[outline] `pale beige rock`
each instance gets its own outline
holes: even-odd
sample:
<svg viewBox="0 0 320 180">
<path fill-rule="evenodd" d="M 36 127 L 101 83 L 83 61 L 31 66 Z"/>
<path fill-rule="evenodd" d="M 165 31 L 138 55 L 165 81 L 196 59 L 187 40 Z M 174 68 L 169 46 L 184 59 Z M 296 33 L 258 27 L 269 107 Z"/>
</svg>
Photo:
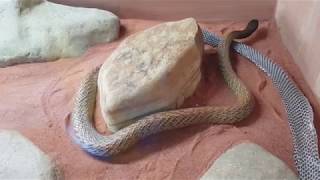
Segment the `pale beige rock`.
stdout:
<svg viewBox="0 0 320 180">
<path fill-rule="evenodd" d="M 228 150 L 217 159 L 214 163 L 208 170 L 201 178 L 201 180 L 270 180 L 298 180 L 297 176 L 289 169 L 285 163 L 265 150 L 261 147 L 255 144 L 251 143 L 242 143 Z"/>
<path fill-rule="evenodd" d="M 98 83 L 102 113 L 108 127 L 111 131 L 115 131 L 133 122 L 135 118 L 158 111 L 171 109 L 179 107 L 187 96 L 192 95 L 200 80 L 201 75 L 200 70 L 203 49 L 203 45 L 201 31 L 193 17 L 179 21 L 164 23 L 133 35 L 124 40 L 103 65 L 99 74 Z"/>
<path fill-rule="evenodd" d="M 15 131 L 1 130 L 0 131 L 0 179 L 7 180 L 25 179 L 50 180 L 62 179 L 62 176 L 58 175 L 60 174 L 57 167 L 49 157 L 30 141 L 19 133 Z"/>
<path fill-rule="evenodd" d="M 0 67 L 29 62 L 41 62 L 55 60 L 59 58 L 73 57 L 81 55 L 91 46 L 100 43 L 109 42 L 117 38 L 119 33 L 119 20 L 117 16 L 107 11 L 89 8 L 72 7 L 53 3 L 45 0 L 0 0 Z"/>
</svg>

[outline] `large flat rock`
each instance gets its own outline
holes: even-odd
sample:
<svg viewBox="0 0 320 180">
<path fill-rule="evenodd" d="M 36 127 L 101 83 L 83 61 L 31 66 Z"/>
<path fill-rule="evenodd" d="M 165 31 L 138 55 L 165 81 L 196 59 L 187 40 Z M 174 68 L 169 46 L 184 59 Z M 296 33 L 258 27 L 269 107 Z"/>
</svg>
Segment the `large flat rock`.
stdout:
<svg viewBox="0 0 320 180">
<path fill-rule="evenodd" d="M 39 149 L 34 144 L 24 137 L 17 132 L 11 131 L 0 130 L 0 179 L 6 180 L 25 179 L 50 180 L 58 179 L 56 168 L 49 158 Z"/>
<path fill-rule="evenodd" d="M 270 180 L 298 180 L 295 174 L 287 167 L 285 163 L 265 150 L 261 147 L 255 144 L 251 143 L 242 143 L 228 150 L 218 158 L 205 174 L 202 176 L 201 180 Z"/>
<path fill-rule="evenodd" d="M 110 12 L 96 9 L 73 7 L 48 2 L 44 0 L 0 0 L 0 7 L 0 67 L 4 67 L 10 65 L 29 62 L 40 62 L 54 60 L 59 58 L 72 57 L 78 56 L 85 52 L 89 47 L 98 43 L 109 42 L 117 38 L 119 31 L 119 20 L 115 15 Z"/>
<path fill-rule="evenodd" d="M 200 67 L 202 57 L 203 47 L 201 31 L 193 17 L 179 21 L 164 23 L 130 36 L 113 52 L 103 65 L 99 74 L 98 82 L 100 97 L 100 102 L 103 116 L 110 130 L 115 131 L 133 122 L 135 118 L 158 111 L 171 109 L 179 107 L 187 96 L 192 95 L 198 84 L 201 76 Z"/>
</svg>

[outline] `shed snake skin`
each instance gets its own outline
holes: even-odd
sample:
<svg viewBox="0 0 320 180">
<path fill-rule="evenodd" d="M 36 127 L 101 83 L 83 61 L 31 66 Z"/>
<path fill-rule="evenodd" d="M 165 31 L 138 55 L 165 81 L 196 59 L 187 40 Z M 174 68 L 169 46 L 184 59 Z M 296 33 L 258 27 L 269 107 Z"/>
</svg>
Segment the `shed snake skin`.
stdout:
<svg viewBox="0 0 320 180">
<path fill-rule="evenodd" d="M 97 68 L 88 74 L 81 83 L 75 98 L 75 103 L 71 119 L 71 123 L 74 139 L 84 150 L 93 155 L 99 157 L 109 157 L 120 153 L 126 150 L 142 139 L 150 135 L 158 133 L 167 130 L 179 128 L 201 123 L 223 124 L 228 124 L 237 122 L 243 119 L 249 115 L 253 109 L 254 103 L 252 96 L 243 83 L 237 76 L 233 70 L 231 65 L 229 56 L 231 43 L 235 39 L 245 38 L 251 35 L 258 27 L 258 20 L 251 20 L 244 31 L 234 31 L 226 35 L 225 41 L 218 46 L 219 64 L 219 68 L 226 83 L 236 97 L 238 101 L 235 105 L 229 106 L 213 107 L 209 106 L 189 108 L 159 112 L 143 117 L 136 122 L 110 135 L 103 135 L 97 132 L 92 123 L 92 119 L 95 106 L 97 87 L 97 79 L 99 68 Z M 206 42 L 205 37 L 203 42 Z"/>
</svg>

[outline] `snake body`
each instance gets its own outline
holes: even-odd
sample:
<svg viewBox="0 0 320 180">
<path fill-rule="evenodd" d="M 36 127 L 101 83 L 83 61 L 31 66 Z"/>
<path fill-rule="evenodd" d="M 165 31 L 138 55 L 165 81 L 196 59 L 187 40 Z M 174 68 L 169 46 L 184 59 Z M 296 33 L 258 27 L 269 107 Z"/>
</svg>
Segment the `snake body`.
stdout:
<svg viewBox="0 0 320 180">
<path fill-rule="evenodd" d="M 280 65 L 276 64 L 273 60 L 251 47 L 239 42 L 233 42 L 232 48 L 239 54 L 247 59 L 268 76 L 279 93 L 280 97 L 288 116 L 288 122 L 292 137 L 293 149 L 293 157 L 295 161 L 296 168 L 299 174 L 299 179 L 304 180 L 320 180 L 320 161 L 318 145 L 318 139 L 315 125 L 314 111 L 308 99 Z M 213 47 L 217 46 L 224 41 L 215 34 L 202 28 L 202 32 L 207 44 Z"/>
<path fill-rule="evenodd" d="M 209 106 L 189 108 L 159 112 L 143 117 L 136 122 L 110 135 L 103 135 L 97 132 L 93 125 L 92 121 L 96 98 L 97 86 L 97 79 L 99 68 L 95 69 L 88 74 L 81 83 L 77 95 L 76 93 L 74 109 L 71 118 L 71 123 L 75 141 L 86 151 L 94 156 L 103 157 L 109 157 L 120 153 L 126 150 L 142 139 L 150 135 L 158 133 L 167 130 L 179 128 L 201 123 L 212 123 L 216 124 L 225 123 L 234 123 L 243 119 L 249 115 L 253 109 L 254 103 L 252 96 L 243 83 L 236 75 L 232 68 L 229 55 L 230 51 L 230 47 L 233 39 L 239 39 L 248 37 L 258 28 L 258 20 L 251 20 L 243 31 L 234 31 L 227 34 L 223 42 L 218 46 L 219 64 L 219 68 L 226 83 L 238 100 L 236 104 L 231 106 L 227 106 L 215 107 Z M 208 44 L 205 36 L 203 36 L 204 42 Z"/>
</svg>

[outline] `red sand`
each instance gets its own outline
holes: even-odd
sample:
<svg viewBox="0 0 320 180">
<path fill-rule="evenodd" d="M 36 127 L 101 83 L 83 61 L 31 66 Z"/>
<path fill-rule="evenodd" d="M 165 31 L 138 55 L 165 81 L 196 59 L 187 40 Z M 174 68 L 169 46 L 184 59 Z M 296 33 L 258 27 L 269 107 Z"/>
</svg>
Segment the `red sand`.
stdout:
<svg viewBox="0 0 320 180">
<path fill-rule="evenodd" d="M 54 159 L 66 179 L 197 179 L 203 174 L 219 155 L 232 146 L 245 141 L 250 141 L 260 145 L 287 163 L 295 171 L 292 155 L 292 143 L 285 112 L 278 95 L 270 80 L 252 64 L 238 55 L 233 55 L 234 67 L 237 73 L 255 96 L 256 102 L 254 113 L 248 118 L 234 125 L 200 125 L 162 133 L 145 139 L 129 151 L 108 161 L 101 161 L 93 158 L 82 151 L 69 138 L 65 126 L 72 109 L 73 97 L 80 81 L 86 73 L 96 66 L 102 64 L 117 46 L 121 40 L 111 44 L 100 45 L 90 49 L 86 54 L 79 58 L 69 59 L 62 59 L 54 62 L 19 65 L 0 69 L 0 128 L 17 130 L 30 139 L 45 152 Z M 262 23 L 258 32 L 246 42 L 270 57 L 286 69 L 294 80 L 309 98 L 319 117 L 319 107 L 314 96 L 307 85 L 301 73 L 289 54 L 282 44 L 274 22 L 267 21 Z M 204 77 L 194 96 L 187 100 L 184 107 L 207 104 L 216 105 L 229 105 L 235 100 L 223 82 L 217 68 L 217 57 L 212 49 L 206 51 L 203 71 Z M 154 21 L 134 20 L 123 20 L 122 39 L 129 34 L 142 30 L 158 23 Z M 220 22 L 212 24 L 201 24 L 217 34 L 234 29 L 242 29 L 246 23 Z M 101 116 L 99 107 L 96 111 L 96 123 L 99 131 L 108 133 Z"/>
</svg>

